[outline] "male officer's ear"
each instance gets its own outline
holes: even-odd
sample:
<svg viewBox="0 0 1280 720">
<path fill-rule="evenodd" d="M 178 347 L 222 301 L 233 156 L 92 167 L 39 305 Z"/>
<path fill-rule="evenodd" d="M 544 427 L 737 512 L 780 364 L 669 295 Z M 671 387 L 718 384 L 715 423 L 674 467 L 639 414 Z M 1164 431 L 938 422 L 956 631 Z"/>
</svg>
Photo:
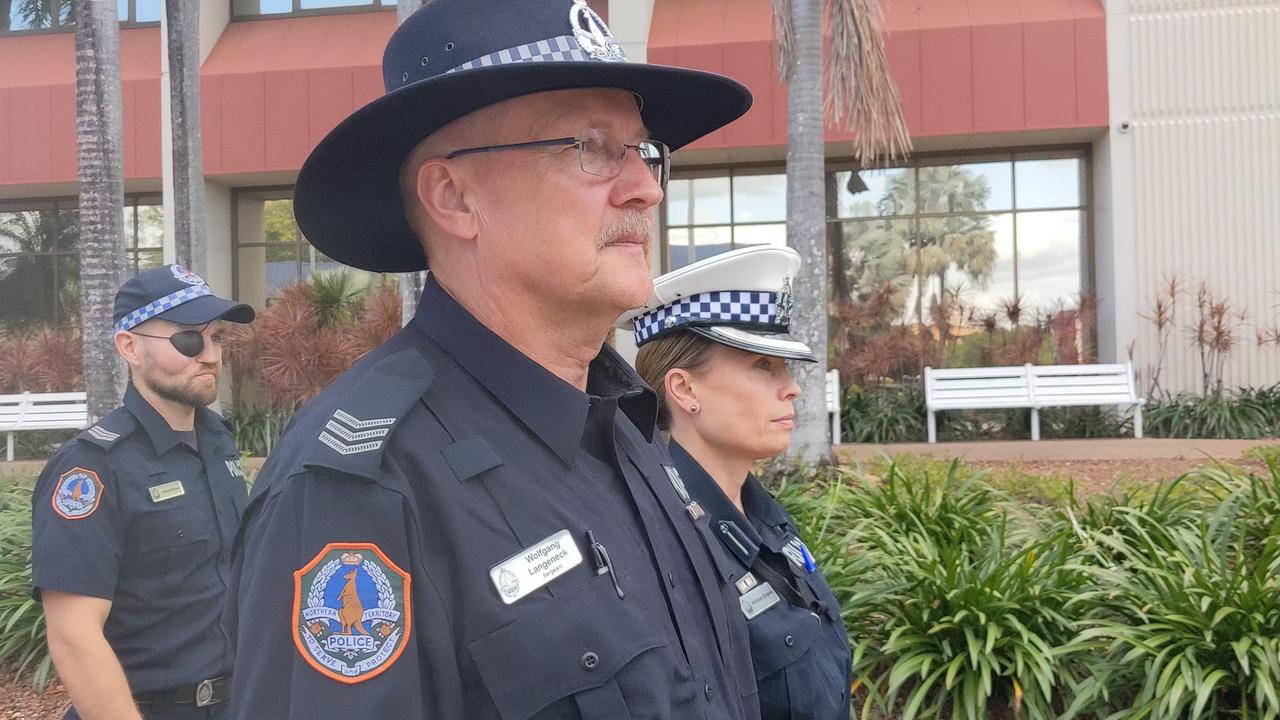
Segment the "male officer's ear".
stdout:
<svg viewBox="0 0 1280 720">
<path fill-rule="evenodd" d="M 437 228 L 447 235 L 468 240 L 476 238 L 482 226 L 483 220 L 475 195 L 471 193 L 466 180 L 461 174 L 457 165 L 441 157 L 425 160 L 418 169 L 416 189 L 419 202 Z"/>
<path fill-rule="evenodd" d="M 137 366 L 141 364 L 141 359 L 140 354 L 141 350 L 139 337 L 127 331 L 118 331 L 114 334 L 113 341 L 116 349 L 118 353 L 125 361 L 128 366 L 133 367 Z"/>
</svg>

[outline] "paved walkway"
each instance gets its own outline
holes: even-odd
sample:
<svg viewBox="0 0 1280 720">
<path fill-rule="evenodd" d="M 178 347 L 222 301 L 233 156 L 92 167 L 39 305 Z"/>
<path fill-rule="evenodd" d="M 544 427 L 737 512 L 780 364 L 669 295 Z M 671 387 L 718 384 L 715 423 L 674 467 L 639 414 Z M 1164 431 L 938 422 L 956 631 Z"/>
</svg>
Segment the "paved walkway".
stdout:
<svg viewBox="0 0 1280 720">
<path fill-rule="evenodd" d="M 1264 445 L 1280 443 L 1279 439 L 1259 440 L 1233 440 L 1129 439 L 1072 440 L 954 442 L 933 444 L 919 443 L 887 444 L 845 444 L 837 447 L 837 452 L 846 458 L 864 460 L 903 454 L 928 455 L 941 459 L 959 458 L 981 462 L 1014 460 L 1035 461 L 1093 461 L 1159 459 L 1183 459 L 1194 460 L 1206 457 L 1218 459 L 1236 459 L 1249 449 Z M 45 463 L 40 460 L 0 462 L 0 473 L 37 474 Z M 246 464 L 255 471 L 265 461 L 261 458 L 250 458 Z"/>
<path fill-rule="evenodd" d="M 1025 460 L 1030 461 L 1090 461 L 1158 459 L 1197 459 L 1205 457 L 1220 459 L 1235 459 L 1251 448 L 1280 442 L 1276 440 L 1232 440 L 1136 439 L 1122 439 L 989 441 L 977 442 L 879 444 L 845 444 L 837 447 L 837 452 L 848 458 L 862 460 L 904 454 L 929 455 L 942 459 L 960 458 L 975 461 Z"/>
</svg>

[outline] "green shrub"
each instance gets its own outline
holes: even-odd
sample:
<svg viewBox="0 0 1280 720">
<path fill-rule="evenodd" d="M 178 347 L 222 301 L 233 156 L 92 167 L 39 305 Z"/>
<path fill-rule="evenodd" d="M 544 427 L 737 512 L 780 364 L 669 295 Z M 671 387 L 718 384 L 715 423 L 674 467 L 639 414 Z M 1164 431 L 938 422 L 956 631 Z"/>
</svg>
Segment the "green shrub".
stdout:
<svg viewBox="0 0 1280 720">
<path fill-rule="evenodd" d="M 863 389 L 853 386 L 847 389 L 842 404 L 842 433 L 846 442 L 876 443 L 889 443 L 923 441 L 925 437 L 925 404 L 922 390 L 916 382 L 899 385 L 889 385 L 874 389 Z"/>
<path fill-rule="evenodd" d="M 79 430 L 29 430 L 15 433 L 14 438 L 15 459 L 20 460 L 43 459 L 52 454 L 59 446 L 79 433 Z"/>
<path fill-rule="evenodd" d="M 42 606 L 31 597 L 31 490 L 27 483 L 16 483 L 0 489 L 0 663 L 13 667 L 18 679 L 27 678 L 39 689 L 51 679 L 52 663 L 47 652 Z"/>
<path fill-rule="evenodd" d="M 1260 545 L 1249 543 L 1248 522 L 1233 513 L 1208 513 L 1194 522 L 1169 525 L 1135 508 L 1123 516 L 1125 531 L 1099 533 L 1098 542 L 1110 548 L 1119 561 L 1115 565 L 1091 567 L 1096 587 L 1089 597 L 1097 616 L 1081 634 L 1080 645 L 1099 640 L 1105 658 L 1077 702 L 1085 704 L 1095 696 L 1108 700 L 1115 709 L 1108 720 L 1170 720 L 1230 717 L 1256 717 L 1269 720 L 1280 716 L 1280 594 L 1275 583 L 1280 570 L 1280 527 L 1275 527 Z"/>
<path fill-rule="evenodd" d="M 1203 397 L 1187 394 L 1172 396 L 1151 404 L 1145 412 L 1147 433 L 1155 437 L 1241 439 L 1266 437 L 1276 431 L 1271 407 L 1247 391 L 1238 395 L 1221 392 L 1215 392 Z"/>
<path fill-rule="evenodd" d="M 249 406 L 238 406 L 228 411 L 225 416 L 232 427 L 238 448 L 242 454 L 261 457 L 267 456 L 278 441 L 291 418 L 291 414 Z"/>
</svg>

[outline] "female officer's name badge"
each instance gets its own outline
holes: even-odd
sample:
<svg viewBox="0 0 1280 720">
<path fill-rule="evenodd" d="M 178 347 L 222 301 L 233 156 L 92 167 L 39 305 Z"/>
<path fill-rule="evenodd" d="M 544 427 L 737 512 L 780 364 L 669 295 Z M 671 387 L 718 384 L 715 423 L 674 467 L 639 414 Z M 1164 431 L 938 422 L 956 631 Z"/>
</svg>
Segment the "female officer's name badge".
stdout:
<svg viewBox="0 0 1280 720">
<path fill-rule="evenodd" d="M 408 642 L 411 624 L 409 575 L 398 567 L 373 543 L 330 543 L 305 567 L 294 572 L 294 641 L 299 654 L 318 672 L 340 682 L 353 684 L 378 676 L 397 660 Z"/>
<path fill-rule="evenodd" d="M 533 545 L 490 568 L 490 576 L 504 604 L 510 605 L 582 563 L 582 555 L 567 528 Z"/>
<path fill-rule="evenodd" d="M 99 506 L 103 492 L 104 486 L 98 475 L 93 471 L 78 466 L 61 475 L 54 488 L 52 507 L 58 515 L 69 520 L 78 520 L 86 518 L 93 514 Z"/>
</svg>

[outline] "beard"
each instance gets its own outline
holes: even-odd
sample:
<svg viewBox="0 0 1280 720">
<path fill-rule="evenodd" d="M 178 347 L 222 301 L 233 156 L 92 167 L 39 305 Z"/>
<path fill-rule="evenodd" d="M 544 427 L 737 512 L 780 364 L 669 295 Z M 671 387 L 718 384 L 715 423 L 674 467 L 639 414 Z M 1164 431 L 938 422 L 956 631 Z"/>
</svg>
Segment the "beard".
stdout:
<svg viewBox="0 0 1280 720">
<path fill-rule="evenodd" d="M 215 401 L 217 397 L 217 384 L 215 383 L 206 389 L 196 386 L 194 380 L 182 381 L 163 376 L 145 378 L 146 383 L 155 394 L 169 401 L 186 405 L 196 408 L 206 407 Z"/>
</svg>

